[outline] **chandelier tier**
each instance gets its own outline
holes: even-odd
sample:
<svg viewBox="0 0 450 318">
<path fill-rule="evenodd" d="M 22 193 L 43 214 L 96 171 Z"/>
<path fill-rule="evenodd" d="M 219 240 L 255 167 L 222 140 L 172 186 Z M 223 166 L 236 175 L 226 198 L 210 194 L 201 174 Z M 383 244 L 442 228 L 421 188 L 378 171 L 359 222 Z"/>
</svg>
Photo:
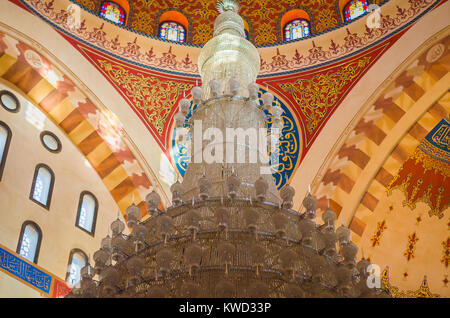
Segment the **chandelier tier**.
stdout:
<svg viewBox="0 0 450 318">
<path fill-rule="evenodd" d="M 201 126 L 192 125 L 191 137 L 202 136 L 211 128 L 217 129 L 225 135 L 227 128 L 246 130 L 250 128 L 263 129 L 271 140 L 263 152 L 247 139 L 241 143 L 232 143 L 235 155 L 245 153 L 245 159 L 239 163 L 231 161 L 209 163 L 196 160 L 198 150 L 191 146 L 191 160 L 183 180 L 172 185 L 172 207 L 159 211 L 160 196 L 154 191 L 146 196 L 149 219 L 140 222 L 141 210 L 133 203 L 126 211 L 127 226 L 132 230 L 130 235 L 123 234 L 126 225 L 118 219 L 111 224 L 112 235 L 103 239 L 99 250 L 93 256 L 96 266 L 86 265 L 81 272 L 81 281 L 67 297 L 316 297 L 386 297 L 380 289 L 367 287 L 369 261 L 363 258 L 357 263 L 356 256 L 358 248 L 351 242 L 349 229 L 343 225 L 335 229 L 336 215 L 330 208 L 322 214 L 323 225 L 314 223 L 317 201 L 309 192 L 303 201 L 304 213 L 292 210 L 295 190 L 287 184 L 279 192 L 271 175 L 260 173 L 268 161 L 267 148 L 277 141 L 275 132 L 283 127 L 280 107 L 272 106 L 274 96 L 268 92 L 262 96 L 264 106 L 260 107 L 258 101 L 258 86 L 255 82 L 260 66 L 260 57 L 255 47 L 244 38 L 244 23 L 239 15 L 237 1 L 223 0 L 218 3 L 220 13 L 215 22 L 214 36 L 203 48 L 199 57 L 199 69 L 204 85 L 191 90 L 193 101 L 197 106 L 189 122 L 201 121 Z M 190 101 L 185 98 L 180 101 L 180 111 L 175 117 L 177 130 L 182 128 L 190 108 Z M 269 129 L 264 109 L 270 112 L 271 120 Z M 258 153 L 259 161 L 253 163 L 250 153 Z"/>
</svg>

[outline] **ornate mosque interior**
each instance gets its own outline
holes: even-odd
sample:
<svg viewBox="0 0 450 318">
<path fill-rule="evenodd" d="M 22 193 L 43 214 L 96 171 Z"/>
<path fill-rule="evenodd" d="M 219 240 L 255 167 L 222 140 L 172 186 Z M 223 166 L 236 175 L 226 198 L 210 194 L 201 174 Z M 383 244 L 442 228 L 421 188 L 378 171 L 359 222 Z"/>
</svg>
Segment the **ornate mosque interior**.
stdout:
<svg viewBox="0 0 450 318">
<path fill-rule="evenodd" d="M 135 204 L 140 210 L 139 222 L 153 218 L 146 196 L 155 191 L 158 195 L 157 209 L 163 211 L 173 204 L 172 185 L 187 176 L 189 157 L 174 136 L 180 101 L 187 99 L 193 104 L 195 87 L 210 84 L 202 81 L 203 49 L 215 35 L 215 22 L 219 14 L 216 0 L 0 0 L 0 197 L 0 297 L 65 297 L 79 281 L 84 267 L 95 259 L 94 255 L 110 231 L 110 223 L 117 219 L 126 223 L 124 234 L 132 233 L 127 208 Z M 256 79 L 259 102 L 270 92 L 274 98 L 273 103 L 281 108 L 282 129 L 277 150 L 278 160 L 269 167 L 275 189 L 293 187 L 292 210 L 305 213 L 304 199 L 310 192 L 317 200 L 314 222 L 321 225 L 325 210 L 334 210 L 336 226 L 347 226 L 351 240 L 358 248 L 357 256 L 375 264 L 384 290 L 392 297 L 449 297 L 450 225 L 450 3 L 445 0 L 251 0 L 241 0 L 239 6 L 246 38 L 257 49 L 259 68 Z"/>
</svg>

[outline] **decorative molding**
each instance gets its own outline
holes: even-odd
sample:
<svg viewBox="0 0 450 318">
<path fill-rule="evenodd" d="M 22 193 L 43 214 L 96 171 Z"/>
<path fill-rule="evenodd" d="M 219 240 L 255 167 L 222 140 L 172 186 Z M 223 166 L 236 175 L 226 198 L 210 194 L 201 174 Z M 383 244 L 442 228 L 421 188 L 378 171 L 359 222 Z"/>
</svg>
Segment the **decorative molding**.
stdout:
<svg viewBox="0 0 450 318">
<path fill-rule="evenodd" d="M 59 31 L 79 42 L 84 43 L 124 61 L 157 71 L 182 75 L 198 76 L 198 69 L 195 63 L 187 65 L 183 62 L 188 58 L 195 61 L 199 52 L 198 48 L 190 47 L 150 36 L 111 24 L 96 16 L 89 16 L 82 20 L 80 27 L 70 29 L 67 25 L 67 14 L 63 2 L 70 3 L 69 0 L 62 1 L 58 3 L 48 0 L 20 0 L 27 8 L 46 21 Z M 275 51 L 285 55 L 289 66 L 288 70 L 278 68 L 270 62 L 273 58 L 273 50 L 263 47 L 259 49 L 262 61 L 260 77 L 279 75 L 295 72 L 334 61 L 359 53 L 366 48 L 374 45 L 404 30 L 424 14 L 439 4 L 442 1 L 422 0 L 411 0 L 406 3 L 399 1 L 396 7 L 390 2 L 383 6 L 383 11 L 381 27 L 376 29 L 369 29 L 365 24 L 365 20 L 360 18 L 345 26 L 328 33 L 282 44 L 275 45 Z M 168 42 L 172 47 L 177 63 L 166 71 L 158 65 L 158 60 L 167 48 Z M 309 55 L 300 55 L 296 50 L 300 44 L 303 47 L 311 47 Z M 258 27 L 254 22 L 253 28 L 259 32 L 264 32 L 264 24 Z M 258 35 L 254 34 L 256 44 L 258 44 Z M 129 54 L 130 46 L 133 46 L 133 54 Z M 113 30 L 119 30 L 119 32 L 109 32 Z M 157 50 L 156 47 L 161 47 L 161 51 Z M 270 14 L 265 11 L 264 15 Z"/>
</svg>

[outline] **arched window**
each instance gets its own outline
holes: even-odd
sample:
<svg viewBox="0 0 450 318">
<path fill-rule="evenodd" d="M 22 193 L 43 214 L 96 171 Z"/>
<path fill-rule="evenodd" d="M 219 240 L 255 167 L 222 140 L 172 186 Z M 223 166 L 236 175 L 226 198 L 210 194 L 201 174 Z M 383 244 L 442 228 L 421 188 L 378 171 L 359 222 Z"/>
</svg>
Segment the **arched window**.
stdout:
<svg viewBox="0 0 450 318">
<path fill-rule="evenodd" d="M 295 19 L 286 24 L 284 28 L 284 35 L 285 41 L 289 41 L 306 37 L 310 35 L 310 28 L 309 23 L 307 20 L 303 19 Z"/>
<path fill-rule="evenodd" d="M 70 253 L 68 267 L 66 277 L 66 281 L 70 286 L 74 286 L 75 285 L 80 281 L 81 277 L 80 272 L 81 274 L 81 269 L 86 266 L 87 262 L 87 258 L 86 253 L 85 253 L 79 249 L 73 249 Z"/>
<path fill-rule="evenodd" d="M 32 262 L 37 263 L 38 256 L 41 242 L 42 238 L 42 233 L 39 227 L 36 223 L 29 221 L 25 221 L 22 226 L 17 249 L 17 253 L 26 259 Z"/>
<path fill-rule="evenodd" d="M 7 154 L 8 152 L 12 134 L 10 129 L 4 122 L 0 121 L 0 181 L 2 177 L 2 175 L 6 161 Z"/>
<path fill-rule="evenodd" d="M 160 36 L 161 38 L 173 41 L 181 42 L 185 42 L 185 28 L 180 24 L 176 22 L 170 21 L 165 21 L 167 22 L 163 22 L 160 26 Z"/>
<path fill-rule="evenodd" d="M 356 18 L 367 12 L 368 8 L 367 0 L 352 0 L 347 3 L 344 8 L 344 12 L 345 21 L 348 22 L 355 19 Z"/>
<path fill-rule="evenodd" d="M 81 193 L 79 203 L 76 221 L 76 226 L 94 236 L 95 230 L 96 220 L 98 208 L 98 202 L 94 195 L 89 192 L 85 191 Z"/>
<path fill-rule="evenodd" d="M 47 209 L 49 209 L 51 200 L 52 193 L 54 182 L 54 174 L 51 169 L 47 166 L 43 164 L 39 164 L 36 168 L 31 189 L 30 198 L 32 200 Z"/>
<path fill-rule="evenodd" d="M 118 4 L 114 2 L 110 1 L 106 1 L 102 3 L 100 12 L 100 16 L 119 25 L 124 25 L 126 16 L 125 10 Z"/>
</svg>

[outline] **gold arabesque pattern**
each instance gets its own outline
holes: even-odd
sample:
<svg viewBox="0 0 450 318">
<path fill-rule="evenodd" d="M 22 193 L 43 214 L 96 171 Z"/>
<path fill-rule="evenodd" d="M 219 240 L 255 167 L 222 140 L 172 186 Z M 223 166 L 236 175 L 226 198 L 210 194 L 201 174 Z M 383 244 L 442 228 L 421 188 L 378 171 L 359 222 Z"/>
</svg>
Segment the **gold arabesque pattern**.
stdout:
<svg viewBox="0 0 450 318">
<path fill-rule="evenodd" d="M 157 77 L 148 75 L 139 74 L 135 74 L 127 70 L 123 67 L 106 60 L 100 60 L 99 65 L 105 71 L 108 78 L 121 87 L 126 91 L 127 97 L 133 105 L 143 112 L 144 115 L 153 126 L 159 135 L 163 134 L 166 121 L 170 112 L 181 93 L 192 86 L 188 84 L 175 81 L 164 81 Z"/>
<path fill-rule="evenodd" d="M 369 57 L 365 57 L 355 62 L 347 65 L 337 70 L 330 70 L 326 72 L 318 74 L 309 79 L 305 79 L 301 78 L 289 83 L 284 83 L 280 84 L 280 88 L 292 95 L 302 113 L 306 119 L 307 129 L 309 133 L 313 132 L 328 112 L 330 107 L 336 104 L 337 100 L 341 97 L 342 89 L 356 78 L 371 60 Z"/>
</svg>

